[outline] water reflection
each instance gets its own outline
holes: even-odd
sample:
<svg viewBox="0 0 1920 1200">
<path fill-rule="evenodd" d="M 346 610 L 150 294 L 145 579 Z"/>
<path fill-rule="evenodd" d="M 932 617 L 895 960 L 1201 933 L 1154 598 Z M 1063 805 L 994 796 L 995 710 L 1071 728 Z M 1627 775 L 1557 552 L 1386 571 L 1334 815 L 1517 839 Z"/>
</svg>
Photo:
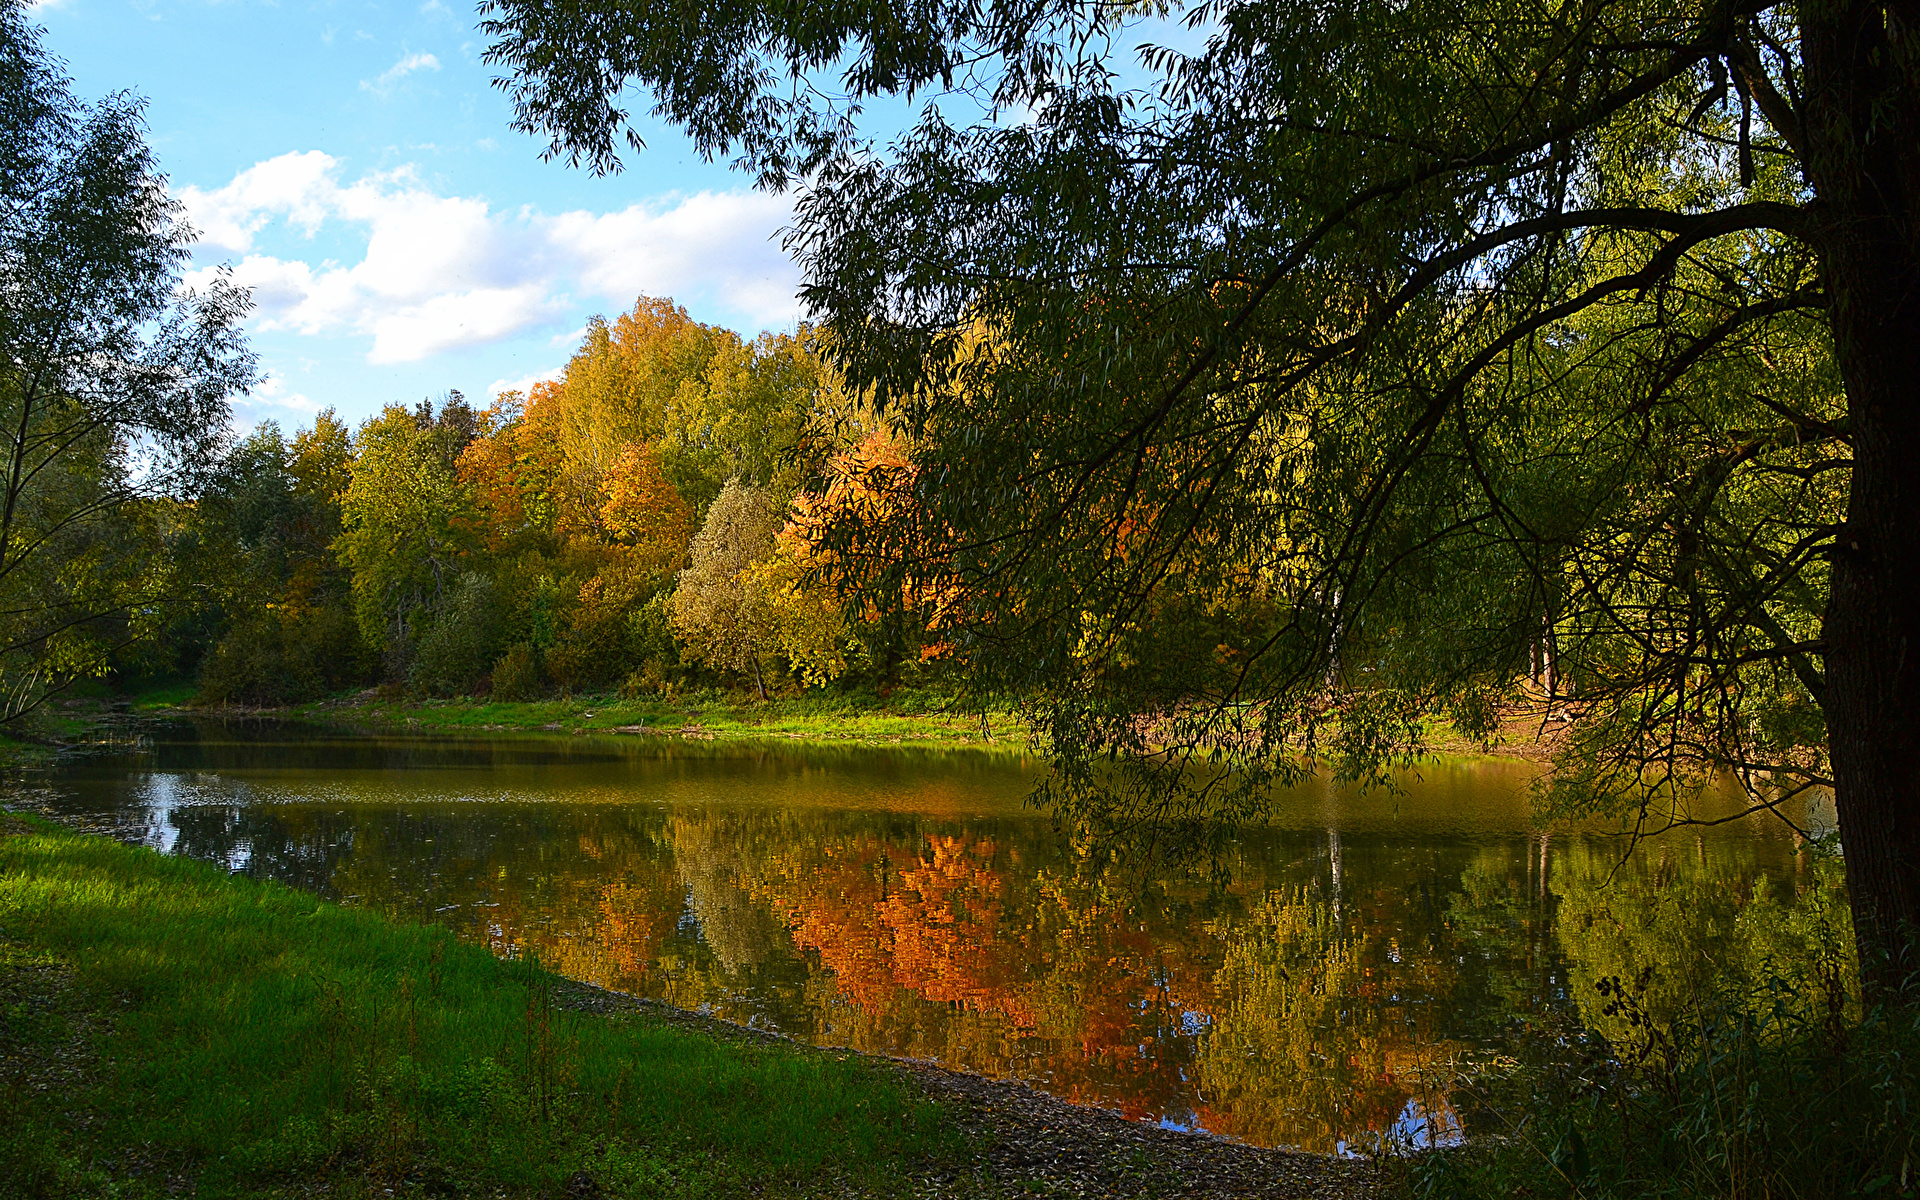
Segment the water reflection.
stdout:
<svg viewBox="0 0 1920 1200">
<path fill-rule="evenodd" d="M 451 927 L 504 953 L 534 952 L 564 974 L 824 1043 L 939 1060 L 1166 1124 L 1321 1150 L 1370 1145 L 1387 1131 L 1415 1141 L 1450 1141 L 1462 1125 L 1448 1098 L 1421 1084 L 1423 1068 L 1464 1050 L 1499 1049 L 1521 1023 L 1583 1007 L 1594 979 L 1650 958 L 1665 964 L 1658 987 L 1685 989 L 1698 951 L 1738 943 L 1747 955 L 1788 950 L 1839 918 L 1831 893 L 1784 829 L 1756 819 L 1643 848 L 1622 866 L 1618 842 L 1590 833 L 1547 837 L 1527 830 L 1526 768 L 1492 763 L 1432 766 L 1401 795 L 1360 797 L 1321 785 L 1284 796 L 1272 825 L 1245 833 L 1220 878 L 1138 875 L 1079 855 L 1045 818 L 1022 808 L 1032 766 L 984 757 L 745 750 L 582 739 L 476 741 L 340 738 L 309 730 L 202 727 L 159 742 L 140 759 L 78 770 L 55 781 L 53 804 L 71 813 L 116 821 L 159 849 Z"/>
</svg>

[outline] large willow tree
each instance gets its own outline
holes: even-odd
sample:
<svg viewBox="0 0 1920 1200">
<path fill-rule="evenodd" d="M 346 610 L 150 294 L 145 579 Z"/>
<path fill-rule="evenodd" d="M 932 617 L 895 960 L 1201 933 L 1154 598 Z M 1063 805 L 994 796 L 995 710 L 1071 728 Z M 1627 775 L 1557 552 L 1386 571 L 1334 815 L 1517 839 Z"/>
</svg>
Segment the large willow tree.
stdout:
<svg viewBox="0 0 1920 1200">
<path fill-rule="evenodd" d="M 1830 780 L 1838 800 L 1852 899 L 1870 977 L 1889 980 L 1920 909 L 1920 382 L 1920 4 L 1814 0 L 1239 0 L 1151 9 L 1204 35 L 1198 50 L 1129 49 L 1141 5 L 1055 0 L 929 0 L 925 3 L 490 0 L 487 28 L 523 127 L 550 136 L 553 153 L 607 171 L 635 138 L 623 98 L 636 85 L 711 155 L 734 155 L 768 187 L 801 187 L 794 241 L 808 270 L 805 298 L 836 335 L 847 367 L 918 441 L 914 468 L 890 481 L 902 500 L 844 531 L 839 548 L 873 588 L 930 588 L 983 687 L 1034 696 L 1059 754 L 1056 798 L 1089 816 L 1121 821 L 1252 804 L 1266 780 L 1330 749 L 1361 770 L 1408 742 L 1417 714 L 1443 708 L 1471 730 L 1525 701 L 1565 731 L 1559 803 L 1657 802 L 1731 766 L 1763 803 Z M 885 96 L 923 102 L 916 124 L 885 147 L 861 135 L 860 106 Z M 1179 771 L 1194 754 L 1224 757 L 1232 771 Z"/>
</svg>

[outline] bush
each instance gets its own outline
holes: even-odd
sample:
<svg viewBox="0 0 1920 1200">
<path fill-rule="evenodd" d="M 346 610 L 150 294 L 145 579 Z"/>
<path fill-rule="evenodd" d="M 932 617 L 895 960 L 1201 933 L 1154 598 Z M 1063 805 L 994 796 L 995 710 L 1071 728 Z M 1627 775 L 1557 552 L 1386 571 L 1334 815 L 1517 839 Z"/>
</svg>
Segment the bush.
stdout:
<svg viewBox="0 0 1920 1200">
<path fill-rule="evenodd" d="M 454 589 L 445 610 L 430 624 L 418 643 L 410 674 L 414 686 L 431 693 L 449 695 L 473 693 L 502 648 L 504 624 L 498 588 L 489 577 L 471 572 L 464 575 Z"/>
<path fill-rule="evenodd" d="M 674 594 L 669 590 L 663 590 L 633 611 L 628 617 L 626 635 L 629 652 L 643 676 L 663 681 L 679 679 L 685 670 L 679 644 L 670 625 Z"/>
<path fill-rule="evenodd" d="M 199 702 L 277 706 L 313 699 L 366 680 L 373 666 L 351 614 L 341 607 L 322 606 L 296 612 L 272 611 L 236 624 L 203 660 L 199 680 Z"/>
<path fill-rule="evenodd" d="M 520 643 L 509 649 L 494 665 L 491 676 L 492 697 L 499 700 L 512 701 L 533 699 L 541 693 L 541 671 L 533 647 L 527 643 Z"/>
</svg>

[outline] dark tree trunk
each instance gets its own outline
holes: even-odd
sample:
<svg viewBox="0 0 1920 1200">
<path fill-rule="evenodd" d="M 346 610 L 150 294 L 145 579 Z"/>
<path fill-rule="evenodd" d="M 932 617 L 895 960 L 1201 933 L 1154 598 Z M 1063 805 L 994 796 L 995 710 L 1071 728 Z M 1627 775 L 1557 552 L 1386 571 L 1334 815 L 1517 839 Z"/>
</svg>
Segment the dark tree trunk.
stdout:
<svg viewBox="0 0 1920 1200">
<path fill-rule="evenodd" d="M 1864 984 L 1882 995 L 1914 966 L 1913 939 L 1920 922 L 1920 237 L 1920 106 L 1920 5 L 1812 0 L 1801 7 L 1805 84 L 1801 126 L 1805 161 L 1816 193 L 1823 278 L 1829 299 L 1836 354 L 1846 391 L 1853 463 L 1848 519 L 1833 556 L 1831 596 L 1824 627 L 1827 672 L 1824 697 L 1841 835 Z"/>
</svg>

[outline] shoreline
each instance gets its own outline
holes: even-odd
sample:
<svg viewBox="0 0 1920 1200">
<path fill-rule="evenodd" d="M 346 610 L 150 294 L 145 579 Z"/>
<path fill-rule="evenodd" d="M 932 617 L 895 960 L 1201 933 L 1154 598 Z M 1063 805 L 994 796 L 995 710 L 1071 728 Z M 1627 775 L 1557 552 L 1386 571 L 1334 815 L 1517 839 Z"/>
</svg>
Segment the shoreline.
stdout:
<svg viewBox="0 0 1920 1200">
<path fill-rule="evenodd" d="M 1380 1195 L 1391 1164 L 1381 1160 L 1256 1145 L 1200 1129 L 1171 1128 L 1132 1118 L 1112 1109 L 1064 1100 L 1017 1079 L 992 1077 L 931 1060 L 811 1043 L 778 1031 L 764 1030 L 579 980 L 566 979 L 562 987 L 574 994 L 559 1002 L 593 1011 L 636 1009 L 712 1037 L 756 1040 L 793 1046 L 805 1053 L 856 1058 L 900 1073 L 937 1101 L 964 1105 L 963 1125 L 986 1142 L 986 1156 L 1003 1175 L 1033 1178 L 1074 1195 L 1099 1196 L 1136 1194 L 1122 1189 L 1130 1182 L 1148 1194 L 1219 1198 L 1312 1196 L 1356 1200 Z M 1115 1163 L 1112 1156 L 1137 1149 L 1148 1157 Z M 1142 1166 L 1153 1161 L 1160 1172 Z"/>
<path fill-rule="evenodd" d="M 953 751 L 1024 758 L 1045 757 L 1032 743 L 1028 728 L 1012 712 L 957 713 L 932 703 L 894 705 L 846 699 L 778 699 L 757 703 L 708 702 L 676 703 L 654 698 L 629 699 L 606 695 L 499 703 L 471 698 L 443 699 L 382 698 L 374 688 L 354 694 L 282 707 L 198 706 L 169 698 L 155 703 L 138 696 L 62 701 L 32 733 L 0 734 L 0 775 L 45 769 L 65 758 L 120 750 L 140 744 L 142 723 L 155 719 L 261 719 L 341 726 L 360 734 L 591 736 L 640 741 L 764 743 L 822 747 Z M 1414 761 L 1486 759 L 1544 765 L 1551 755 L 1552 741 L 1515 722 L 1493 743 L 1479 743 L 1439 729 Z"/>
<path fill-rule="evenodd" d="M 1016 1196 L 1038 1193 L 1076 1197 L 1134 1196 L 1241 1197 L 1323 1197 L 1329 1200 L 1368 1200 L 1391 1192 L 1395 1165 L 1295 1150 L 1263 1148 L 1201 1131 L 1170 1129 L 1053 1097 L 1017 1080 L 999 1080 L 932 1062 L 814 1044 L 538 970 L 532 965 L 488 957 L 489 966 L 474 968 L 497 977 L 535 975 L 555 1008 L 614 1027 L 637 1016 L 645 1027 L 664 1027 L 728 1053 L 727 1046 L 755 1047 L 815 1064 L 817 1073 L 860 1071 L 848 1079 L 891 1078 L 902 1094 L 936 1106 L 952 1135 L 964 1139 L 964 1151 L 930 1152 L 914 1162 L 905 1180 L 915 1195 Z M 248 909 L 274 901 L 295 910 L 307 928 L 314 917 L 356 926 L 360 938 L 395 942 L 454 941 L 443 927 L 399 921 L 290 889 L 226 875 L 217 868 L 128 844 L 110 832 L 78 828 L 37 815 L 58 839 L 76 839 L 78 854 L 98 858 L 85 844 L 111 845 L 115 868 L 146 883 L 218 894 L 223 901 Z M 0 850 L 16 835 L 49 834 L 0 808 Z M 209 1166 L 176 1162 L 168 1185 Z M 27 871 L 14 874 L 37 885 L 50 882 Z M 0 956 L 0 987 L 9 986 L 6 960 Z M 75 1011 L 78 1026 L 94 1019 L 92 1013 Z M 469 945 L 467 958 L 487 952 Z M 304 928 L 287 926 L 289 939 Z"/>
</svg>

